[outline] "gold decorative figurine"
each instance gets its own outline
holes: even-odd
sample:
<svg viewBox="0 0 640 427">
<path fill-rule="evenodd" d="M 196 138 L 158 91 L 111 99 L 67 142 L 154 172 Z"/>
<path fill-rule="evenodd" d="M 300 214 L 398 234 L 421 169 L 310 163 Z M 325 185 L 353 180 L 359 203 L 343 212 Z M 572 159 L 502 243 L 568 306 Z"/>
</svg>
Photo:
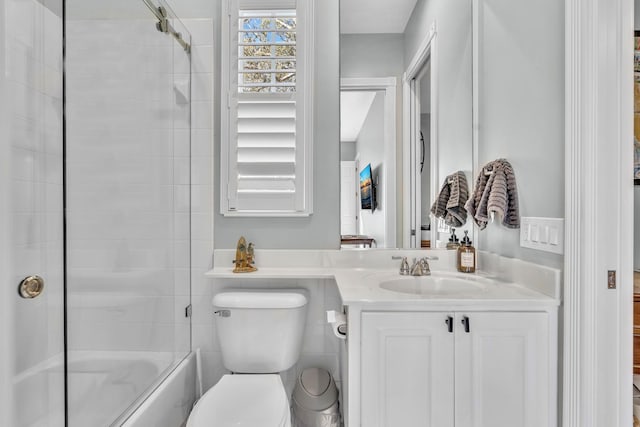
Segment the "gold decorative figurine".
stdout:
<svg viewBox="0 0 640 427">
<path fill-rule="evenodd" d="M 243 273 L 257 271 L 257 269 L 254 265 L 254 244 L 249 242 L 248 246 L 244 237 L 240 237 L 240 238 L 237 244 L 235 262 L 234 260 L 235 266 L 233 272 L 236 273 Z"/>
</svg>

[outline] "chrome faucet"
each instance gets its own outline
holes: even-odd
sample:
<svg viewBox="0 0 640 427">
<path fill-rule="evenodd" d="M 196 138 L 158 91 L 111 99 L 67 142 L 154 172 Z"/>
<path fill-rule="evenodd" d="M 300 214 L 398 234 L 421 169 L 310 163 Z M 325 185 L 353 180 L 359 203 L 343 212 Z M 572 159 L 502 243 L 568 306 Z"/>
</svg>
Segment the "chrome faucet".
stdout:
<svg viewBox="0 0 640 427">
<path fill-rule="evenodd" d="M 428 260 L 437 260 L 439 257 L 426 256 L 419 259 L 413 259 L 413 264 L 410 270 L 410 274 L 413 276 L 423 276 L 431 274 L 430 267 Z"/>
<path fill-rule="evenodd" d="M 410 267 L 406 256 L 392 256 L 392 260 L 401 260 L 401 263 L 399 273 L 401 275 L 407 275 L 418 276 L 431 275 L 430 268 L 428 261 L 431 260 L 438 260 L 438 257 L 434 256 L 426 256 L 419 259 L 414 258 L 412 266 Z"/>
<path fill-rule="evenodd" d="M 424 258 L 418 259 L 413 258 L 413 263 L 410 270 L 410 274 L 413 276 L 421 276 L 430 274 L 430 268 L 427 261 Z"/>
</svg>

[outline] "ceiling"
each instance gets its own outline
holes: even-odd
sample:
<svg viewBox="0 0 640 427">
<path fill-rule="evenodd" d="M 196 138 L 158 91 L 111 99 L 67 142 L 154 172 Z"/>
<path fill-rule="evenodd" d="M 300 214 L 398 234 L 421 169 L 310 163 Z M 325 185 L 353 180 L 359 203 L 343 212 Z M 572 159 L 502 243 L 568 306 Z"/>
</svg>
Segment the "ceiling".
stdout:
<svg viewBox="0 0 640 427">
<path fill-rule="evenodd" d="M 340 98 L 340 123 L 341 127 L 340 134 L 340 138 L 341 142 L 352 142 L 356 141 L 375 97 L 376 92 L 358 91 L 341 91 Z"/>
<path fill-rule="evenodd" d="M 340 33 L 345 34 L 378 33 L 403 33 L 413 10 L 417 0 L 340 0 Z"/>
</svg>

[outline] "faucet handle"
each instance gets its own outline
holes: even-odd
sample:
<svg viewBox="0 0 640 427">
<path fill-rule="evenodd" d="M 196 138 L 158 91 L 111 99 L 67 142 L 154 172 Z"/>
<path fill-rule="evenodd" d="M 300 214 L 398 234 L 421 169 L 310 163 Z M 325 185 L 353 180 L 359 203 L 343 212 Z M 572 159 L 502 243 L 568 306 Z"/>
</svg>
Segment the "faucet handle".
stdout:
<svg viewBox="0 0 640 427">
<path fill-rule="evenodd" d="M 400 271 L 399 270 L 400 275 L 409 275 L 410 273 L 410 268 L 406 256 L 392 256 L 393 261 L 394 260 L 401 260 Z"/>
<path fill-rule="evenodd" d="M 423 275 L 429 275 L 430 273 L 430 268 L 427 257 L 424 257 L 419 260 L 420 268 L 421 266 L 422 270 Z"/>
<path fill-rule="evenodd" d="M 437 256 L 424 256 L 423 259 L 428 260 L 439 260 L 439 257 Z"/>
</svg>

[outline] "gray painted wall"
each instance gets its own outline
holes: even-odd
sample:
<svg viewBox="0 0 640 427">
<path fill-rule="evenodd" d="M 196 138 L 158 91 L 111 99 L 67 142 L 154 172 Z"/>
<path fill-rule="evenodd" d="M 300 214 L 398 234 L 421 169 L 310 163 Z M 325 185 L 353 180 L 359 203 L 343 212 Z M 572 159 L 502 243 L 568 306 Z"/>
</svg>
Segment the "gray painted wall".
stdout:
<svg viewBox="0 0 640 427">
<path fill-rule="evenodd" d="M 371 164 L 374 182 L 381 183 L 384 179 L 384 175 L 388 166 L 384 164 L 384 106 L 385 96 L 384 92 L 377 92 L 356 142 L 356 151 L 359 161 L 359 172 L 368 164 Z M 371 236 L 376 239 L 377 247 L 387 247 L 384 233 L 385 225 L 385 196 L 383 187 L 379 184 L 376 191 L 377 207 L 375 211 L 359 209 L 358 215 L 359 221 L 358 229 L 359 233 Z"/>
<path fill-rule="evenodd" d="M 394 76 L 401 78 L 403 71 L 403 45 L 404 39 L 403 34 L 341 34 L 340 39 L 340 71 L 341 77 L 383 77 Z"/>
<path fill-rule="evenodd" d="M 438 114 L 437 120 L 438 134 L 437 145 L 438 154 L 434 162 L 437 167 L 437 186 L 439 190 L 446 176 L 460 170 L 464 171 L 468 181 L 471 182 L 473 165 L 472 100 L 472 17 L 471 0 L 418 0 L 415 8 L 405 30 L 404 59 L 407 68 L 430 31 L 434 22 L 436 23 L 436 59 L 431 66 L 431 71 L 435 79 L 434 87 L 438 89 L 437 104 L 432 110 Z M 461 230 L 472 228 L 469 220 L 466 225 L 459 230 L 458 235 L 462 235 Z M 448 236 L 442 235 L 437 239 L 446 241 Z"/>
<path fill-rule="evenodd" d="M 344 141 L 340 143 L 340 161 L 351 161 L 355 160 L 356 152 L 356 146 L 355 141 Z"/>
<path fill-rule="evenodd" d="M 479 42 L 479 85 L 478 89 L 479 123 L 478 159 L 480 167 L 491 160 L 503 157 L 510 161 L 515 171 L 518 187 L 521 216 L 564 217 L 564 43 L 564 4 L 555 0 L 541 0 L 534 2 L 491 0 L 478 0 L 479 24 L 478 28 Z M 519 230 L 509 230 L 497 224 L 491 224 L 483 231 L 479 232 L 478 248 L 506 256 L 562 268 L 563 256 L 519 247 Z"/>
<path fill-rule="evenodd" d="M 315 0 L 315 31 L 314 122 L 314 183 L 314 208 L 311 217 L 295 218 L 239 218 L 225 217 L 220 214 L 219 160 L 216 161 L 216 170 L 214 202 L 215 218 L 214 244 L 216 249 L 235 248 L 238 238 L 242 235 L 261 249 L 299 249 L 315 248 L 319 249 L 340 248 L 339 196 L 340 176 L 339 159 L 340 155 L 339 136 L 339 32 L 339 7 L 338 0 Z M 220 160 L 220 130 L 217 124 L 214 145 L 214 157 Z M 216 87 L 219 87 L 219 63 L 217 69 Z M 219 93 L 215 115 L 219 118 Z"/>
</svg>

